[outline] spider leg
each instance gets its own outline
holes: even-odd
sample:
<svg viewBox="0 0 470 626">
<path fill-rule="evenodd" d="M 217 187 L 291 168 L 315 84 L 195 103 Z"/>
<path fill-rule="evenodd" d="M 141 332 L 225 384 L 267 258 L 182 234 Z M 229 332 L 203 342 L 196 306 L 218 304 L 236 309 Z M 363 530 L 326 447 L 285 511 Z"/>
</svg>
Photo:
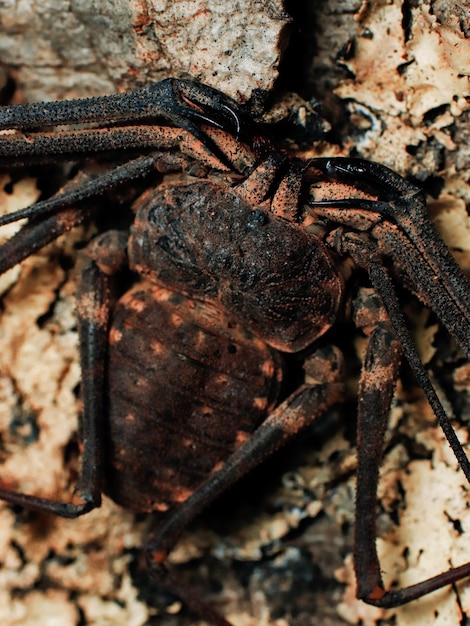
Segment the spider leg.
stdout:
<svg viewBox="0 0 470 626">
<path fill-rule="evenodd" d="M 79 330 L 83 396 L 83 444 L 82 467 L 74 492 L 73 502 L 68 503 L 48 498 L 44 498 L 0 488 L 0 499 L 10 503 L 68 518 L 75 518 L 101 505 L 102 479 L 102 425 L 104 413 L 103 396 L 105 369 L 105 360 L 108 337 L 108 322 L 111 304 L 110 287 L 110 276 L 120 270 L 126 263 L 127 234 L 110 231 L 96 238 L 82 253 L 81 265 L 77 293 L 77 318 Z M 76 214 L 79 222 L 82 214 Z"/>
<path fill-rule="evenodd" d="M 396 265 L 404 271 L 410 282 L 414 292 L 429 306 L 434 310 L 465 353 L 470 356 L 470 284 L 430 222 L 423 194 L 418 188 L 384 166 L 359 159 L 315 159 L 310 162 L 310 166 L 321 171 L 330 179 L 348 183 L 371 190 L 377 199 L 354 198 L 317 200 L 308 203 L 315 208 L 315 212 L 354 230 L 369 231 L 385 255 L 391 257 Z"/>
<path fill-rule="evenodd" d="M 28 217 L 31 221 L 24 225 L 21 230 L 3 244 L 0 250 L 0 275 L 27 257 L 83 221 L 95 211 L 88 203 L 84 205 L 84 201 L 97 197 L 109 190 L 123 184 L 146 176 L 156 169 L 160 172 L 180 171 L 193 163 L 190 158 L 182 154 L 154 152 L 148 155 L 134 159 L 103 173 L 92 175 L 82 173 L 53 196 L 28 207 L 0 216 L 0 227 Z M 202 156 L 188 148 L 187 152 Z M 240 162 L 248 155 L 244 153 L 240 158 Z M 208 165 L 212 160 L 208 159 Z"/>
<path fill-rule="evenodd" d="M 62 502 L 54 499 L 40 497 L 15 491 L 0 487 L 0 500 L 10 504 L 23 507 L 29 510 L 39 511 L 66 518 L 76 518 L 87 513 L 93 509 L 100 506 L 101 500 L 100 496 L 97 500 L 93 497 L 89 498 L 87 497 L 79 500 L 75 503 Z"/>
<path fill-rule="evenodd" d="M 144 176 L 153 170 L 157 158 L 156 154 L 145 157 L 141 157 L 95 178 L 80 175 L 52 197 L 28 207 L 0 217 L 0 226 L 25 218 L 35 218 L 24 225 L 21 230 L 4 243 L 0 249 L 0 275 L 75 226 L 81 223 L 93 214 L 96 208 L 88 203 L 76 206 L 76 204 L 97 196 L 109 189 L 124 182 Z M 45 216 L 45 219 L 36 219 Z"/>
<path fill-rule="evenodd" d="M 386 431 L 391 403 L 398 375 L 401 353 L 399 342 L 388 317 L 373 293 L 355 301 L 357 327 L 361 325 L 369 336 L 366 351 L 363 360 L 358 395 L 357 452 L 357 476 L 354 557 L 358 597 L 367 601 L 385 593 L 381 575 L 375 540 L 376 536 L 376 504 L 380 465 L 382 460 L 384 436 Z"/>
<path fill-rule="evenodd" d="M 97 237 L 82 251 L 79 263 L 79 275 L 76 302 L 77 317 L 80 342 L 80 357 L 83 412 L 82 439 L 83 443 L 82 470 L 74 491 L 86 501 L 90 497 L 94 500 L 100 496 L 103 486 L 103 460 L 102 456 L 103 422 L 106 411 L 104 401 L 106 385 L 105 380 L 105 367 L 107 351 L 109 318 L 112 304 L 111 289 L 111 277 L 127 267 L 127 253 L 128 233 L 121 231 L 108 231 Z"/>
<path fill-rule="evenodd" d="M 358 454 L 354 564 L 357 581 L 357 596 L 368 603 L 385 608 L 396 607 L 421 597 L 435 590 L 458 581 L 470 575 L 470 562 L 416 584 L 391 592 L 386 591 L 383 584 L 375 540 L 376 534 L 375 514 L 379 469 L 383 453 L 383 441 L 388 419 L 390 406 L 397 377 L 401 353 L 400 342 L 388 316 L 374 303 L 376 310 L 376 324 L 369 332 L 369 338 L 363 362 L 362 374 L 359 386 L 359 396 L 357 438 L 357 456 Z M 370 316 L 366 322 L 370 325 Z"/>
<path fill-rule="evenodd" d="M 409 364 L 419 384 L 423 390 L 440 426 L 443 431 L 466 478 L 470 483 L 470 462 L 461 444 L 439 399 L 428 375 L 421 361 L 408 329 L 403 315 L 400 309 L 399 303 L 393 283 L 385 267 L 380 249 L 367 236 L 353 233 L 341 233 L 337 235 L 333 234 L 332 238 L 336 239 L 334 246 L 343 254 L 350 255 L 358 267 L 362 267 L 368 272 L 372 285 L 380 296 L 395 331 L 400 340 L 403 353 Z"/>
<path fill-rule="evenodd" d="M 461 566 L 412 586 L 393 592 L 386 592 L 382 583 L 379 564 L 374 541 L 375 533 L 375 523 L 369 513 L 375 505 L 375 501 L 383 435 L 392 392 L 390 382 L 396 379 L 399 355 L 397 340 L 417 380 L 420 384 L 466 478 L 470 481 L 470 463 L 423 366 L 405 323 L 392 281 L 377 250 L 368 238 L 354 233 L 342 234 L 341 252 L 351 255 L 357 265 L 367 270 L 374 289 L 379 294 L 389 319 L 381 321 L 372 333 L 364 363 L 364 372 L 361 380 L 358 433 L 358 494 L 356 518 L 359 522 L 356 531 L 355 565 L 358 579 L 358 596 L 369 603 L 386 608 L 401 605 L 446 585 L 457 581 L 470 575 L 470 563 Z M 381 389 L 377 384 L 383 370 L 388 370 L 388 384 Z"/>
<path fill-rule="evenodd" d="M 253 165 L 253 154 L 242 144 L 238 143 L 233 137 L 215 129 L 208 130 L 207 135 L 218 148 L 219 154 L 223 145 L 224 162 L 214 155 L 214 151 L 210 152 L 203 143 L 194 142 L 192 135 L 183 129 L 170 127 L 154 126 L 132 126 L 126 127 L 101 128 L 28 133 L 27 137 L 21 134 L 5 135 L 0 138 L 0 167 L 8 168 L 46 162 L 57 162 L 59 156 L 70 161 L 79 158 L 104 155 L 115 155 L 121 158 L 126 154 L 132 156 L 136 151 L 145 152 L 156 149 L 165 150 L 178 149 L 185 154 L 199 160 L 213 169 L 234 171 L 243 173 Z"/>
<path fill-rule="evenodd" d="M 79 209 L 75 207 L 62 209 L 56 214 L 47 216 L 46 218 L 38 222 L 34 222 L 25 224 L 22 229 L 5 242 L 0 249 L 0 274 L 2 274 L 59 237 L 61 235 L 87 220 L 95 211 L 95 207 L 89 204 Z"/>
<path fill-rule="evenodd" d="M 170 78 L 127 93 L 85 98 L 0 107 L 0 129 L 19 129 L 23 130 L 60 125 L 101 122 L 109 124 L 162 117 L 192 132 L 192 128 L 185 125 L 187 121 L 208 124 L 238 135 L 242 132 L 242 127 L 251 123 L 248 116 L 236 102 L 221 92 L 206 85 L 187 80 L 180 80 Z"/>
<path fill-rule="evenodd" d="M 419 356 L 405 323 L 392 282 L 385 269 L 379 262 L 372 262 L 369 269 L 369 275 L 372 283 L 379 293 L 393 325 L 400 339 L 404 354 L 416 378 L 423 390 L 443 431 L 466 478 L 470 483 L 470 463 L 466 454 L 462 447 L 435 391 Z"/>
<path fill-rule="evenodd" d="M 229 487 L 302 430 L 311 425 L 323 415 L 342 398 L 342 386 L 337 380 L 340 368 L 334 368 L 323 359 L 321 367 L 312 366 L 312 370 L 321 373 L 324 379 L 311 384 L 305 384 L 297 390 L 270 415 L 253 434 L 224 463 L 222 467 L 216 471 L 180 506 L 166 518 L 149 539 L 147 549 L 150 570 L 155 578 L 167 589 L 181 598 L 196 612 L 205 617 L 204 613 L 186 590 L 182 589 L 165 566 L 166 557 L 177 541 L 182 531 L 206 506 Z M 219 617 L 219 622 L 211 617 L 213 623 L 222 626 L 227 626 L 228 622 Z"/>
<path fill-rule="evenodd" d="M 207 132 L 199 127 L 200 123 L 231 132 L 238 138 L 243 133 L 248 136 L 248 128 L 252 126 L 247 115 L 236 102 L 213 88 L 186 80 L 167 79 L 145 88 L 128 93 L 89 98 L 9 106 L 0 108 L 0 129 L 18 129 L 23 131 L 61 125 L 97 123 L 103 125 L 106 134 L 110 125 L 133 122 L 152 123 L 157 119 L 161 118 L 187 131 L 197 139 L 225 165 L 232 166 L 224 152 Z M 104 138 L 92 134 L 98 143 L 114 141 L 115 145 L 114 149 L 120 149 L 120 144 L 136 142 L 135 132 L 130 129 L 122 129 L 121 137 Z M 73 133 L 66 150 L 70 152 L 87 150 L 90 143 L 84 133 Z M 14 138 L 6 138 L 5 149 L 10 151 L 19 148 L 24 144 L 24 149 L 28 150 L 26 143 Z M 137 145 L 142 146 L 145 142 L 154 140 L 152 130 L 146 132 L 140 128 Z M 43 137 L 42 144 L 47 144 L 47 137 Z M 60 144 L 61 139 L 59 134 L 56 146 Z"/>
<path fill-rule="evenodd" d="M 129 151 L 177 148 L 186 138 L 183 131 L 177 128 L 154 126 L 132 126 L 130 127 L 120 127 L 54 131 L 30 133 L 26 136 L 20 133 L 2 136 L 0 143 L 0 164 L 8 168 L 33 162 L 57 161 L 60 154 L 69 159 L 103 153 L 114 153 L 125 154 Z"/>
<path fill-rule="evenodd" d="M 99 196 L 106 191 L 119 185 L 144 176 L 152 171 L 159 155 L 153 154 L 144 157 L 139 157 L 103 174 L 92 176 L 79 177 L 73 180 L 51 197 L 28 207 L 0 216 L 0 227 L 26 218 L 38 218 L 53 213 L 59 209 L 93 197 Z"/>
<path fill-rule="evenodd" d="M 168 79 L 172 82 L 173 91 L 178 93 L 180 102 L 187 102 L 191 107 L 189 113 L 182 109 L 182 114 L 189 116 L 195 121 L 211 125 L 234 135 L 238 139 L 244 138 L 251 139 L 256 130 L 256 126 L 250 115 L 235 101 L 221 92 L 207 85 L 189 80 Z"/>
</svg>

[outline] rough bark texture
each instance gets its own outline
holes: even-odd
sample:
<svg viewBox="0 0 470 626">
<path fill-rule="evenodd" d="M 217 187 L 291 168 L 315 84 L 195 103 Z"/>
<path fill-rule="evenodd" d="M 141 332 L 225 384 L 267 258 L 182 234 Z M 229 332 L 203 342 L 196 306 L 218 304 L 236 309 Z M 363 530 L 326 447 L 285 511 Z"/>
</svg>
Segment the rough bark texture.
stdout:
<svg viewBox="0 0 470 626">
<path fill-rule="evenodd" d="M 443 0 L 432 2 L 330 0 L 320 3 L 292 3 L 292 36 L 280 69 L 278 92 L 298 91 L 307 101 L 316 96 L 333 130 L 305 154 L 358 155 L 379 161 L 422 184 L 429 194 L 430 213 L 461 266 L 470 276 L 470 158 L 469 15 L 463 4 Z M 185 535 L 171 557 L 181 577 L 222 610 L 236 626 L 382 624 L 405 626 L 459 624 L 470 616 L 470 585 L 466 582 L 399 609 L 384 612 L 356 601 L 350 555 L 354 514 L 353 406 L 356 362 L 351 359 L 351 398 L 322 430 L 288 448 L 211 510 Z M 50 99 L 125 90 L 170 75 L 191 74 L 243 100 L 256 88 L 270 89 L 276 78 L 280 42 L 286 21 L 281 6 L 272 2 L 226 3 L 49 0 L 38 2 L 0 2 L 0 62 L 21 88 L 15 99 Z M 0 452 L 2 483 L 29 493 L 66 496 L 75 475 L 78 373 L 73 274 L 74 243 L 90 236 L 80 228 L 1 278 L 3 298 L 0 320 Z M 181 626 L 200 623 L 153 588 L 146 576 L 138 549 L 152 520 L 133 517 L 106 499 L 102 508 L 76 521 L 56 519 L 0 505 L 0 618 L 3 625 L 53 624 L 74 625 L 109 624 Z M 379 497 L 379 544 L 386 581 L 406 584 L 470 560 L 468 489 L 421 393 L 405 369 L 393 409 Z M 468 443 L 470 368 L 431 315 L 405 302 L 423 360 L 430 369 L 463 442 Z M 33 179 L 12 180 L 4 176 L 0 198 L 2 212 L 34 202 L 38 193 Z M 364 341 L 358 333 L 352 345 L 359 355 Z M 5 227 L 0 236 L 12 235 Z"/>
<path fill-rule="evenodd" d="M 281 33 L 288 20 L 280 2 L 263 1 L 251 2 L 244 0 L 228 3 L 223 0 L 174 1 L 147 0 L 48 0 L 19 2 L 7 0 L 0 8 L 0 58 L 6 67 L 13 70 L 27 100 L 61 99 L 86 95 L 96 95 L 131 89 L 168 76 L 190 75 L 215 86 L 234 96 L 248 97 L 254 88 L 270 89 L 280 54 Z"/>
</svg>

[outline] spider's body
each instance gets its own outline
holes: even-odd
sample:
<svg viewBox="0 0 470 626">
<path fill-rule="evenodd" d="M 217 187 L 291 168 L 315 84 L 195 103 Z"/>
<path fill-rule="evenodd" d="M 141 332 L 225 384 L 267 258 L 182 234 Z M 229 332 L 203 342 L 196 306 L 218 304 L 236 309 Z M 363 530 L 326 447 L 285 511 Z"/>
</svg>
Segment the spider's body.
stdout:
<svg viewBox="0 0 470 626">
<path fill-rule="evenodd" d="M 464 473 L 470 480 L 470 465 L 416 352 L 398 303 L 393 281 L 400 281 L 436 313 L 464 352 L 470 357 L 470 287 L 429 221 L 422 192 L 398 175 L 377 164 L 355 159 L 313 159 L 305 164 L 273 150 L 264 160 L 257 159 L 258 131 L 242 107 L 215 90 L 186 81 L 167 81 L 131 94 L 96 99 L 7 108 L 0 112 L 0 128 L 28 130 L 56 124 L 103 123 L 106 128 L 4 135 L 0 139 L 0 163 L 17 162 L 140 148 L 145 154 L 97 178 L 77 180 L 51 198 L 0 220 L 0 225 L 25 217 L 33 218 L 0 249 L 0 273 L 91 215 L 92 209 L 80 204 L 108 189 L 153 172 L 183 172 L 187 175 L 147 191 L 135 204 L 136 216 L 130 232 L 101 233 L 82 253 L 77 300 L 83 399 L 83 459 L 73 501 L 65 503 L 0 488 L 0 497 L 9 502 L 73 518 L 99 506 L 102 486 L 119 503 L 134 509 L 169 511 L 147 544 L 151 572 L 213 624 L 227 626 L 226 620 L 190 594 L 167 573 L 163 563 L 182 530 L 197 513 L 252 467 L 322 415 L 342 398 L 337 368 L 317 366 L 322 358 L 314 343 L 334 325 L 341 309 L 344 282 L 352 268 L 364 269 L 379 296 L 363 306 L 367 341 L 358 396 L 358 449 L 355 565 L 360 598 L 383 607 L 400 605 L 470 574 L 470 563 L 394 593 L 384 590 L 375 545 L 375 501 L 384 434 L 402 351 L 423 389 Z M 278 398 L 281 374 L 279 352 L 306 352 L 304 382 L 290 396 Z M 136 282 L 115 299 L 116 277 L 131 268 Z M 156 128 L 155 117 L 167 124 Z"/>
<path fill-rule="evenodd" d="M 268 210 L 248 204 L 246 195 L 214 181 L 202 180 L 168 182 L 143 194 L 134 205 L 136 216 L 129 233 L 108 232 L 96 239 L 88 250 L 99 265 L 106 262 L 106 271 L 114 275 L 128 267 L 140 277 L 139 282 L 118 301 L 110 321 L 107 376 L 108 423 L 104 430 L 107 443 L 105 450 L 107 491 L 118 503 L 137 510 L 165 510 L 184 501 L 242 442 L 246 441 L 276 404 L 282 375 L 277 351 L 294 352 L 307 348 L 335 322 L 343 291 L 343 280 L 324 244 L 301 226 L 276 217 Z M 315 318 L 307 317 L 312 308 L 318 312 Z M 152 467 L 156 453 L 159 459 L 158 468 Z M 119 260 L 110 268 L 109 257 Z"/>
</svg>

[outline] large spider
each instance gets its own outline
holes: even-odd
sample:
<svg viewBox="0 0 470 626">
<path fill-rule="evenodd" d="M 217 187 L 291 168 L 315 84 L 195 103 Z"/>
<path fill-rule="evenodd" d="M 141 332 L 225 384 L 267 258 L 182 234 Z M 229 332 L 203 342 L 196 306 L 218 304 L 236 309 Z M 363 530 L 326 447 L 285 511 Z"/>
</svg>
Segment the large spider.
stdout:
<svg viewBox="0 0 470 626">
<path fill-rule="evenodd" d="M 0 488 L 0 498 L 10 503 L 66 517 L 77 517 L 100 505 L 102 490 L 123 506 L 139 511 L 167 513 L 146 545 L 150 573 L 214 625 L 229 625 L 225 619 L 179 584 L 165 568 L 166 558 L 184 528 L 205 506 L 276 449 L 328 411 L 343 395 L 334 364 L 327 367 L 325 352 L 315 349 L 317 340 L 334 325 L 343 302 L 344 282 L 356 268 L 366 271 L 375 293 L 357 298 L 357 324 L 365 328 L 368 338 L 359 387 L 357 492 L 354 558 L 359 598 L 380 607 L 395 607 L 470 575 L 470 563 L 398 591 L 387 591 L 383 586 L 375 543 L 375 501 L 384 434 L 402 352 L 416 376 L 466 477 L 470 480 L 470 465 L 415 349 L 400 309 L 394 283 L 398 281 L 417 295 L 439 318 L 466 355 L 470 356 L 470 286 L 429 221 L 423 192 L 384 166 L 358 159 L 319 158 L 304 162 L 277 151 L 258 137 L 259 130 L 242 108 L 226 96 L 206 86 L 183 80 L 167 80 L 142 90 L 119 96 L 5 107 L 0 112 L 0 128 L 14 131 L 0 137 L 0 158 L 2 166 L 85 156 L 140 154 L 99 175 L 81 175 L 50 198 L 0 219 L 0 226 L 25 217 L 30 221 L 0 249 L 0 274 L 94 213 L 85 200 L 156 171 L 182 173 L 143 193 L 132 206 L 135 216 L 130 231 L 105 231 L 94 239 L 81 254 L 77 303 L 83 395 L 83 467 L 70 503 Z M 279 394 L 282 371 L 280 353 L 305 353 L 305 382 L 286 398 Z M 76 124 L 82 128 L 45 132 L 37 128 Z"/>
</svg>

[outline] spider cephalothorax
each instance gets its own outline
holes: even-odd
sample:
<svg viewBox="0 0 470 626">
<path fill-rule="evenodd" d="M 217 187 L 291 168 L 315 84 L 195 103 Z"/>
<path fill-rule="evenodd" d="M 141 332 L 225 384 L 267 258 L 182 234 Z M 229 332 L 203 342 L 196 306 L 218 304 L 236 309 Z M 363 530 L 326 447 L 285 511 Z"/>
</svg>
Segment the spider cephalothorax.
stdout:
<svg viewBox="0 0 470 626">
<path fill-rule="evenodd" d="M 437 314 L 466 355 L 470 356 L 470 287 L 429 221 L 422 192 L 384 166 L 357 159 L 313 159 L 305 163 L 271 149 L 261 160 L 257 157 L 257 128 L 240 106 L 215 90 L 187 81 L 170 80 L 131 94 L 94 99 L 4 108 L 0 113 L 0 128 L 19 129 L 0 138 L 0 161 L 4 164 L 114 153 L 122 161 L 103 175 L 78 178 L 49 199 L 0 220 L 0 225 L 28 216 L 31 220 L 0 249 L 0 273 L 93 214 L 83 200 L 153 172 L 185 172 L 179 179 L 165 179 L 136 199 L 131 230 L 107 231 L 97 236 L 81 253 L 77 302 L 83 397 L 83 460 L 73 502 L 65 503 L 0 489 L 0 497 L 9 502 L 64 516 L 76 517 L 99 505 L 102 489 L 124 506 L 141 511 L 163 511 L 168 515 L 146 544 L 151 572 L 215 625 L 229 623 L 178 585 L 164 569 L 165 559 L 185 525 L 204 507 L 242 475 L 341 400 L 342 388 L 338 368 L 317 366 L 324 356 L 315 345 L 335 324 L 343 304 L 344 282 L 355 268 L 365 271 L 378 297 L 365 301 L 368 340 L 359 389 L 356 549 L 355 558 L 359 598 L 384 607 L 402 604 L 470 574 L 470 563 L 395 593 L 384 590 L 375 545 L 375 500 L 384 433 L 402 352 L 420 383 L 465 475 L 470 479 L 470 465 L 422 365 L 404 322 L 393 283 L 400 281 Z M 289 396 L 282 396 L 282 353 L 306 353 L 304 382 Z M 40 131 L 28 129 L 88 122 L 82 130 Z M 126 273 L 126 288 L 119 291 L 117 277 Z M 127 150 L 134 158 L 122 162 Z"/>
</svg>

